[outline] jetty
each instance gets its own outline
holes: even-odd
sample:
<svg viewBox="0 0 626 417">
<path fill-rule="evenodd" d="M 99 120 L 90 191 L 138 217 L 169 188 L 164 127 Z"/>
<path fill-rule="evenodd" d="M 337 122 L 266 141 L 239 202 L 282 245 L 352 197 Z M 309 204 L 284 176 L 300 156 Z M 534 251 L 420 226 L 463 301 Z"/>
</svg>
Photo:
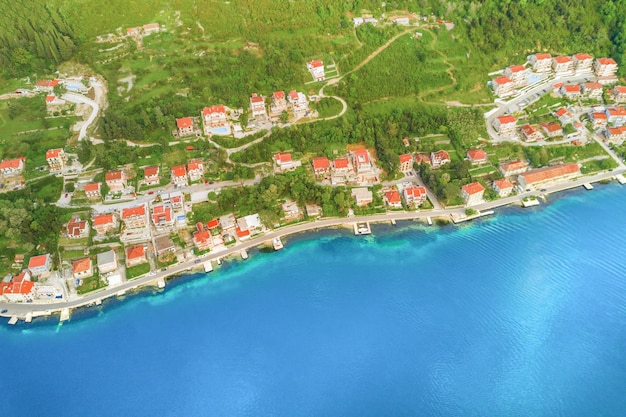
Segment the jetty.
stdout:
<svg viewBox="0 0 626 417">
<path fill-rule="evenodd" d="M 70 316 L 70 309 L 68 308 L 64 308 L 61 310 L 60 321 L 61 322 L 69 320 Z"/>
<path fill-rule="evenodd" d="M 274 250 L 277 251 L 281 249 L 283 249 L 284 246 L 280 238 L 281 237 L 275 237 L 272 242 Z"/>
<path fill-rule="evenodd" d="M 210 261 L 204 262 L 203 266 L 206 273 L 213 271 L 212 261 L 208 260 Z"/>
<path fill-rule="evenodd" d="M 431 217 L 427 217 L 427 221 L 428 225 L 432 226 L 433 224 Z"/>
<path fill-rule="evenodd" d="M 619 174 L 615 176 L 615 179 L 622 185 L 626 184 L 626 176 L 625 178 L 623 174 Z"/>
<path fill-rule="evenodd" d="M 593 190 L 593 187 L 591 183 L 584 183 L 583 186 L 585 189 L 589 191 L 589 190 Z"/>
<path fill-rule="evenodd" d="M 159 278 L 157 281 L 157 286 L 160 290 L 161 289 L 165 288 L 165 282 L 164 278 Z"/>
<path fill-rule="evenodd" d="M 98 306 L 102 304 L 102 299 L 98 298 L 95 302 L 95 305 Z"/>
<path fill-rule="evenodd" d="M 396 220 L 395 219 L 391 219 L 391 223 L 392 225 L 396 225 Z"/>
<path fill-rule="evenodd" d="M 370 223 L 368 222 L 357 222 L 359 223 L 354 223 L 354 234 L 358 236 L 359 235 L 366 235 L 371 234 L 371 230 Z"/>
<path fill-rule="evenodd" d="M 33 316 L 32 312 L 30 312 L 26 314 L 25 321 L 27 323 L 31 323 L 33 318 Z"/>
<path fill-rule="evenodd" d="M 248 254 L 246 250 L 244 249 L 243 248 L 240 252 L 242 259 L 246 260 L 247 258 L 248 260 Z"/>
<path fill-rule="evenodd" d="M 527 200 L 522 200 L 522 202 L 521 202 L 523 207 L 526 208 L 540 205 L 540 202 L 536 199 L 529 200 L 531 199 Z"/>
<path fill-rule="evenodd" d="M 13 316 L 9 319 L 8 324 L 10 325 L 14 325 L 18 322 L 18 318 L 17 316 Z"/>
</svg>

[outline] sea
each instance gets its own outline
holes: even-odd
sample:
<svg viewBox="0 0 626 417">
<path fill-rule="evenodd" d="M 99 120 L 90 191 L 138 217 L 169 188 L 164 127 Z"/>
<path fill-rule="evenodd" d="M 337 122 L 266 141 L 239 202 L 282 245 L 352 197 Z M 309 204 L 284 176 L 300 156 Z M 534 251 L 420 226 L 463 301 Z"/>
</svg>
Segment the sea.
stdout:
<svg viewBox="0 0 626 417">
<path fill-rule="evenodd" d="M 373 235 L 356 237 L 348 229 L 331 229 L 289 237 L 280 252 L 251 251 L 249 260 L 229 261 L 213 272 L 176 278 L 162 291 L 148 290 L 73 313 L 71 320 L 60 325 L 57 318 L 0 327 L 0 416 L 515 416 L 626 416 L 626 188 L 614 183 L 548 197 L 548 203 L 532 209 L 501 208 L 494 215 L 460 225 L 427 225 L 417 222 L 400 222 L 396 225 L 373 225 Z"/>
</svg>

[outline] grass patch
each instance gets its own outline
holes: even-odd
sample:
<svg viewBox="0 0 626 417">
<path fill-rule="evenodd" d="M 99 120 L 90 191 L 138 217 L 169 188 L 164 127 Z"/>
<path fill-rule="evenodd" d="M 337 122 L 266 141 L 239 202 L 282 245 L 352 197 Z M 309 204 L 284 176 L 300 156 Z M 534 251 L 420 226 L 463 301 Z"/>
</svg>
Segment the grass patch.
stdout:
<svg viewBox="0 0 626 417">
<path fill-rule="evenodd" d="M 150 272 L 150 264 L 148 263 L 143 263 L 131 267 L 127 267 L 126 270 L 126 275 L 127 279 L 132 279 L 146 274 Z"/>
<path fill-rule="evenodd" d="M 86 278 L 82 279 L 82 283 L 77 289 L 78 294 L 85 294 L 96 290 L 102 288 L 106 287 L 106 283 L 97 276 L 93 274 L 93 276 Z"/>
</svg>

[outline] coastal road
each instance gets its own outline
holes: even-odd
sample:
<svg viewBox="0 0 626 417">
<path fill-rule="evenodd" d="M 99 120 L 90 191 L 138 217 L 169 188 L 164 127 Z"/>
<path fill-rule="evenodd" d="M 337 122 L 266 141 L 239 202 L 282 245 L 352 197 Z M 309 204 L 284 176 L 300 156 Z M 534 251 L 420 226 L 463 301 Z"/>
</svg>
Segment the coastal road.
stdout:
<svg viewBox="0 0 626 417">
<path fill-rule="evenodd" d="M 329 227 L 334 227 L 357 222 L 386 222 L 390 221 L 422 219 L 429 217 L 445 217 L 453 215 L 461 216 L 465 215 L 465 207 L 459 207 L 446 209 L 411 212 L 391 212 L 384 214 L 346 218 L 337 218 L 320 220 L 277 229 L 265 234 L 217 252 L 211 252 L 197 264 L 198 257 L 170 267 L 165 271 L 159 271 L 153 276 L 146 275 L 112 288 L 106 288 L 89 294 L 77 300 L 57 302 L 17 303 L 0 302 L 0 309 L 8 311 L 0 314 L 5 317 L 16 316 L 23 319 L 27 313 L 41 314 L 57 312 L 65 308 L 73 308 L 93 304 L 97 300 L 113 296 L 120 292 L 136 288 L 170 276 L 182 273 L 201 266 L 203 262 L 211 261 L 241 252 L 278 237 Z M 557 192 L 581 186 L 586 183 L 602 181 L 611 179 L 616 175 L 624 173 L 626 169 L 622 167 L 609 172 L 605 172 L 547 187 L 545 192 L 532 191 L 524 192 L 517 195 L 472 206 L 473 209 L 484 211 L 518 202 L 527 197 Z"/>
</svg>

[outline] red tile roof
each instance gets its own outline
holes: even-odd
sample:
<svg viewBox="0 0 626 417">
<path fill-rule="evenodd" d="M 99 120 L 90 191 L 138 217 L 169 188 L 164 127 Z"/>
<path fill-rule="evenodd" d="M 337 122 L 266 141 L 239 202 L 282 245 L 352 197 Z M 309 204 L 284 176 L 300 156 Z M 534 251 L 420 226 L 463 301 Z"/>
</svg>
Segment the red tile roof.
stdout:
<svg viewBox="0 0 626 417">
<path fill-rule="evenodd" d="M 126 219 L 135 216 L 141 216 L 145 215 L 145 207 L 146 206 L 142 205 L 140 206 L 128 208 L 124 208 L 122 211 L 122 219 Z"/>
<path fill-rule="evenodd" d="M 583 60 L 592 59 L 594 58 L 590 55 L 586 53 L 579 53 L 572 56 L 574 57 L 574 58 L 580 61 Z"/>
<path fill-rule="evenodd" d="M 588 82 L 584 84 L 585 89 L 594 90 L 602 89 L 603 88 L 602 84 L 595 82 Z"/>
<path fill-rule="evenodd" d="M 46 97 L 46 101 L 47 103 L 51 103 L 55 101 L 56 97 L 57 96 L 51 95 L 47 95 Z"/>
<path fill-rule="evenodd" d="M 179 129 L 183 129 L 188 128 L 193 126 L 193 121 L 191 117 L 186 117 L 182 118 L 176 119 L 177 126 Z"/>
<path fill-rule="evenodd" d="M 25 157 L 19 157 L 21 158 L 17 158 L 8 160 L 3 160 L 0 164 L 0 170 L 5 169 L 18 169 L 20 165 L 25 159 Z"/>
<path fill-rule="evenodd" d="M 162 205 L 157 205 L 153 207 L 152 219 L 154 223 L 157 224 L 161 222 L 161 221 L 170 222 L 172 221 L 172 211 L 171 207 Z"/>
<path fill-rule="evenodd" d="M 597 61 L 602 65 L 617 65 L 616 61 L 614 59 L 610 58 L 598 58 Z"/>
<path fill-rule="evenodd" d="M 298 94 L 295 90 L 291 90 L 289 93 L 289 97 L 293 100 L 297 100 L 298 98 Z"/>
<path fill-rule="evenodd" d="M 17 276 L 13 277 L 12 282 L 16 282 L 16 283 L 24 281 L 27 277 L 27 271 L 21 271 Z"/>
<path fill-rule="evenodd" d="M 213 106 L 203 108 L 203 116 L 205 116 L 216 113 L 225 113 L 225 109 L 224 105 L 211 105 Z"/>
<path fill-rule="evenodd" d="M 506 163 L 504 163 L 500 164 L 501 169 L 505 172 L 510 172 L 514 171 L 528 167 L 528 163 L 524 161 L 516 160 L 518 161 L 513 161 Z"/>
<path fill-rule="evenodd" d="M 478 182 L 474 182 L 469 184 L 462 186 L 462 188 L 467 194 L 471 195 L 479 193 L 484 191 L 486 189 Z"/>
<path fill-rule="evenodd" d="M 498 117 L 500 124 L 503 124 L 516 123 L 516 119 L 514 116 L 510 115 L 503 115 Z"/>
<path fill-rule="evenodd" d="M 207 223 L 207 226 L 209 230 L 214 229 L 218 227 L 219 225 L 219 219 L 215 218 Z"/>
<path fill-rule="evenodd" d="M 522 132 L 528 136 L 532 135 L 537 132 L 537 129 L 536 129 L 532 126 L 530 124 L 526 124 L 521 127 Z"/>
<path fill-rule="evenodd" d="M 524 65 L 513 65 L 509 67 L 509 70 L 513 73 L 522 72 L 520 71 L 525 71 L 526 67 L 525 69 Z"/>
<path fill-rule="evenodd" d="M 186 169 L 184 165 L 178 165 L 180 166 L 175 166 L 171 168 L 171 172 L 174 176 L 175 177 L 183 177 L 187 175 Z"/>
<path fill-rule="evenodd" d="M 508 83 L 512 83 L 512 81 L 509 77 L 503 76 L 501 77 L 496 78 L 493 80 L 496 84 L 503 85 Z"/>
<path fill-rule="evenodd" d="M 320 60 L 314 60 L 308 63 L 311 67 L 315 68 L 323 66 L 323 62 Z"/>
<path fill-rule="evenodd" d="M 236 233 L 239 238 L 244 238 L 242 237 L 250 236 L 250 231 L 248 230 L 241 230 L 238 226 L 236 229 Z"/>
<path fill-rule="evenodd" d="M 108 183 L 108 181 L 121 180 L 123 175 L 123 174 L 122 170 L 118 170 L 114 171 L 111 171 L 107 172 L 105 178 Z"/>
<path fill-rule="evenodd" d="M 580 85 L 566 85 L 565 84 L 564 89 L 567 93 L 576 93 L 581 91 L 581 89 Z"/>
<path fill-rule="evenodd" d="M 620 94 L 626 94 L 626 86 L 615 86 L 613 89 L 614 92 L 616 92 Z"/>
<path fill-rule="evenodd" d="M 513 188 L 513 185 L 508 179 L 504 178 L 505 179 L 500 179 L 494 180 L 494 184 L 496 185 L 498 189 L 502 190 L 504 189 Z"/>
<path fill-rule="evenodd" d="M 263 103 L 263 97 L 259 96 L 255 93 L 254 92 L 251 96 L 250 101 L 253 103 Z"/>
<path fill-rule="evenodd" d="M 30 269 L 44 266 L 46 263 L 50 255 L 48 254 L 44 254 L 46 255 L 42 255 L 31 257 L 29 261 L 28 268 Z"/>
<path fill-rule="evenodd" d="M 625 130 L 626 132 L 626 126 L 620 126 L 618 127 L 608 127 L 608 131 L 610 135 L 620 135 L 624 133 Z"/>
<path fill-rule="evenodd" d="M 101 183 L 89 183 L 85 185 L 85 192 L 99 191 Z"/>
<path fill-rule="evenodd" d="M 441 151 L 434 152 L 433 155 L 434 159 L 443 160 L 450 160 L 450 158 L 448 152 L 444 150 L 439 150 Z"/>
<path fill-rule="evenodd" d="M 211 233 L 207 230 L 202 229 L 194 232 L 193 235 L 194 242 L 197 244 L 206 242 L 211 240 Z"/>
<path fill-rule="evenodd" d="M 285 94 L 284 91 L 278 91 L 273 93 L 273 98 L 276 100 L 281 100 L 285 98 Z"/>
<path fill-rule="evenodd" d="M 330 167 L 330 163 L 327 157 L 317 157 L 312 159 L 313 168 L 316 170 L 327 169 L 331 168 Z"/>
<path fill-rule="evenodd" d="M 29 294 L 32 290 L 34 286 L 34 282 L 30 281 L 23 281 L 19 282 L 4 282 L 0 283 L 0 295 L 9 294 L 20 294 L 22 295 Z"/>
<path fill-rule="evenodd" d="M 138 245 L 140 246 L 134 246 L 126 249 L 126 256 L 127 260 L 132 259 L 141 258 L 145 258 L 145 251 L 144 246 Z"/>
<path fill-rule="evenodd" d="M 99 226 L 103 225 L 112 224 L 113 222 L 113 215 L 111 214 L 99 214 L 101 215 L 96 215 L 93 220 L 94 227 L 95 226 Z"/>
<path fill-rule="evenodd" d="M 535 54 L 535 56 L 538 61 L 541 60 L 551 59 L 551 54 L 543 53 L 539 53 Z"/>
<path fill-rule="evenodd" d="M 426 190 L 424 187 L 420 186 L 413 185 L 405 190 L 408 196 L 412 196 L 414 198 L 422 197 L 422 196 L 426 195 Z"/>
<path fill-rule="evenodd" d="M 353 151 L 353 155 L 355 160 L 359 165 L 362 164 L 367 164 L 370 162 L 369 155 L 368 151 L 364 149 L 360 150 Z"/>
<path fill-rule="evenodd" d="M 151 166 L 143 168 L 144 173 L 144 177 L 150 177 L 155 176 L 159 174 L 159 166 Z"/>
<path fill-rule="evenodd" d="M 474 150 L 468 150 L 467 154 L 470 160 L 474 161 L 485 160 L 487 159 L 487 155 L 485 151 L 481 149 L 478 149 Z"/>
<path fill-rule="evenodd" d="M 399 156 L 400 163 L 406 163 L 412 161 L 413 159 L 412 155 L 408 154 L 403 154 Z"/>
<path fill-rule="evenodd" d="M 556 111 L 556 115 L 559 117 L 562 117 L 563 115 L 567 115 L 571 116 L 571 113 L 565 108 L 563 107 Z"/>
<path fill-rule="evenodd" d="M 527 172 L 519 175 L 523 177 L 527 184 L 531 184 L 572 174 L 578 173 L 580 172 L 579 167 L 576 163 L 564 163 L 566 164 L 557 165 L 538 169 Z"/>
<path fill-rule="evenodd" d="M 59 84 L 59 80 L 57 79 L 54 80 L 46 80 L 38 81 L 36 84 L 36 86 L 43 87 L 53 87 Z"/>
<path fill-rule="evenodd" d="M 401 203 L 401 198 L 399 192 L 396 190 L 392 190 L 385 193 L 385 196 L 389 204 L 397 204 Z"/>
<path fill-rule="evenodd" d="M 620 106 L 616 106 L 615 108 L 608 108 L 609 116 L 626 116 L 626 110 L 624 107 Z"/>
<path fill-rule="evenodd" d="M 83 221 L 75 219 L 71 219 L 67 226 L 67 234 L 70 236 L 80 236 L 80 234 L 88 228 L 88 225 L 86 221 Z"/>
<path fill-rule="evenodd" d="M 431 164 L 430 156 L 429 155 L 421 154 L 416 154 L 415 157 L 416 163 L 420 164 L 421 163 Z"/>
<path fill-rule="evenodd" d="M 51 149 L 46 152 L 46 159 L 58 158 L 59 156 L 63 151 L 63 149 L 59 148 L 57 149 Z"/>
<path fill-rule="evenodd" d="M 562 129 L 561 125 L 555 122 L 552 122 L 548 123 L 541 123 L 541 126 L 548 132 L 555 132 L 561 130 L 563 130 Z"/>
<path fill-rule="evenodd" d="M 292 161 L 292 158 L 291 153 L 278 153 L 274 155 L 274 157 L 275 161 L 280 164 L 290 162 Z"/>
<path fill-rule="evenodd" d="M 198 160 L 193 160 L 189 162 L 187 167 L 189 172 L 197 170 L 201 170 L 203 169 L 203 165 L 202 161 Z"/>
<path fill-rule="evenodd" d="M 592 118 L 595 119 L 602 119 L 606 120 L 607 118 L 606 114 L 602 112 L 595 112 L 593 113 L 592 114 Z"/>
<path fill-rule="evenodd" d="M 565 84 L 561 82 L 557 82 L 559 83 L 555 83 L 553 86 L 554 89 L 559 89 Z"/>
<path fill-rule="evenodd" d="M 335 169 L 339 169 L 348 168 L 349 164 L 349 160 L 346 158 L 338 158 L 333 161 L 333 165 Z"/>
<path fill-rule="evenodd" d="M 82 258 L 84 259 L 80 259 L 73 262 L 73 273 L 78 273 L 88 271 L 91 267 L 91 259 L 89 258 Z"/>
<path fill-rule="evenodd" d="M 572 62 L 572 59 L 568 56 L 558 56 L 554 58 L 555 61 L 560 64 Z"/>
</svg>

